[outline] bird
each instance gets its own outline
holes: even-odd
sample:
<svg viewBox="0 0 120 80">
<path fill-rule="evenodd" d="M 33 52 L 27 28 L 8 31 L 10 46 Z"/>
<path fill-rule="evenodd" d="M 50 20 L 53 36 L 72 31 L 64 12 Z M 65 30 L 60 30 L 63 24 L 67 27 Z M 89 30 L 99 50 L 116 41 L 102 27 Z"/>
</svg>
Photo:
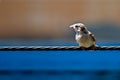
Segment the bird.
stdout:
<svg viewBox="0 0 120 80">
<path fill-rule="evenodd" d="M 75 39 L 76 41 L 82 49 L 86 49 L 90 48 L 91 49 L 95 49 L 96 47 L 96 40 L 93 34 L 89 31 L 88 30 L 84 24 L 82 23 L 76 23 L 69 26 L 69 27 L 74 29 L 75 33 L 76 31 Z"/>
</svg>

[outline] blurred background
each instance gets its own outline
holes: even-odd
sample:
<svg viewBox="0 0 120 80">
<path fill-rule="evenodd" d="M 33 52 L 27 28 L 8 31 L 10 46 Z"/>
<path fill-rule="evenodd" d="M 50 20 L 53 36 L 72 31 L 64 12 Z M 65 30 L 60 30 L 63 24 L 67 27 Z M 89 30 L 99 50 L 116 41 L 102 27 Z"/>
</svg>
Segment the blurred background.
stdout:
<svg viewBox="0 0 120 80">
<path fill-rule="evenodd" d="M 114 46 L 120 46 L 120 0 L 0 0 L 0 46 L 23 46 L 27 45 L 30 46 L 78 46 L 75 40 L 74 41 L 75 32 L 68 27 L 72 24 L 80 22 L 84 23 L 87 27 L 95 36 L 97 40 L 97 45 Z M 117 51 L 0 51 L 0 80 L 120 80 L 120 52 L 116 50 Z"/>
<path fill-rule="evenodd" d="M 114 43 L 114 45 L 115 45 L 119 44 L 120 38 L 119 36 L 120 32 L 120 4 L 119 6 L 120 1 L 118 0 L 0 0 L 0 42 L 5 45 L 11 45 L 11 41 L 13 45 L 35 45 L 34 42 L 37 42 L 37 45 L 77 45 L 74 39 L 75 32 L 71 29 L 69 29 L 69 26 L 74 23 L 81 22 L 85 24 L 90 31 L 94 33 L 97 39 L 97 44 L 103 45 L 103 42 L 107 42 Z M 6 41 L 8 41 L 9 42 L 7 44 Z M 15 41 L 19 41 L 15 43 L 14 43 Z"/>
</svg>

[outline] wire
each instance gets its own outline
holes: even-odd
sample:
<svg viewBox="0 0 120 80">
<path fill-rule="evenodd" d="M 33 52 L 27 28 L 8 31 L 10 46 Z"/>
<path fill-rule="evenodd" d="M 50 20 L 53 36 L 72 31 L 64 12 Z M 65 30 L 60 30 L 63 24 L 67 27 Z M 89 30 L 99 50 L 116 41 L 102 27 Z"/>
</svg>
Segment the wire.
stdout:
<svg viewBox="0 0 120 80">
<path fill-rule="evenodd" d="M 32 50 L 30 51 L 40 50 L 38 51 L 45 50 L 84 50 L 80 47 L 76 46 L 0 46 L 0 51 L 27 51 Z M 83 49 L 86 50 L 120 50 L 120 46 L 96 46 L 96 48 L 95 49 L 89 48 Z"/>
</svg>

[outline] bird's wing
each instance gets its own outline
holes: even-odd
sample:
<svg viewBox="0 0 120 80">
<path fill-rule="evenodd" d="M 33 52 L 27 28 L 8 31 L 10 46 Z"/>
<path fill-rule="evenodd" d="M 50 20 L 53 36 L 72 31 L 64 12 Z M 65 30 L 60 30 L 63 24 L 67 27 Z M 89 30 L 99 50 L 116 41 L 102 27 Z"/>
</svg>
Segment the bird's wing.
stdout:
<svg viewBox="0 0 120 80">
<path fill-rule="evenodd" d="M 96 42 L 96 40 L 93 34 L 91 32 L 89 35 L 92 39 L 92 40 Z"/>
</svg>

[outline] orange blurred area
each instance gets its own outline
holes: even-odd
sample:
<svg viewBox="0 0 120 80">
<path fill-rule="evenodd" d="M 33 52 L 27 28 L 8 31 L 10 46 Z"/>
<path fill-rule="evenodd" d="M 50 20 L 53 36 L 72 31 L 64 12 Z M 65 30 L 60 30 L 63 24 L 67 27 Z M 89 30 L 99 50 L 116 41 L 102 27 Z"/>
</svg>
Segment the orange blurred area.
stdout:
<svg viewBox="0 0 120 80">
<path fill-rule="evenodd" d="M 82 22 L 86 24 L 88 28 L 97 28 L 98 26 L 97 24 L 107 23 L 109 25 L 113 24 L 112 28 L 113 27 L 117 25 L 118 30 L 119 29 L 120 15 L 120 4 L 119 6 L 120 1 L 118 0 L 0 0 L 0 37 L 3 38 L 16 38 L 29 37 L 34 38 L 32 37 L 43 38 L 49 37 L 52 38 L 63 38 L 70 37 L 71 33 L 71 29 L 70 31 L 69 26 L 70 25 L 77 22 Z M 104 34 L 103 30 L 99 31 L 93 31 L 97 36 L 97 34 Z M 100 36 L 98 35 L 98 37 L 101 37 L 101 35 Z M 105 31 L 109 31 L 109 28 L 108 30 Z M 97 32 L 102 32 L 100 33 Z"/>
</svg>

